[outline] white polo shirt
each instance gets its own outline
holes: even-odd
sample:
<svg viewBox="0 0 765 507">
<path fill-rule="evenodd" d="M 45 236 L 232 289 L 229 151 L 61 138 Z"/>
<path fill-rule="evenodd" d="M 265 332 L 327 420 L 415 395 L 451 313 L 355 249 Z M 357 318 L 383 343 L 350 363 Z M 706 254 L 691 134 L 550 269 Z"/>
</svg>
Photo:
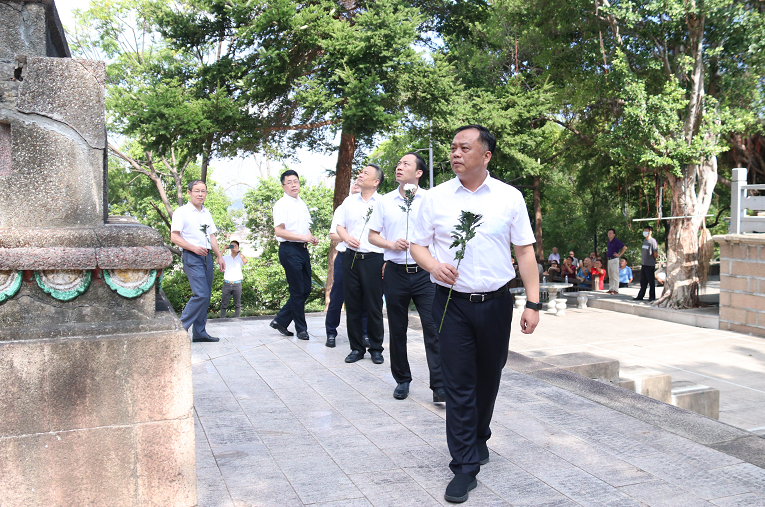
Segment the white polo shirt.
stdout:
<svg viewBox="0 0 765 507">
<path fill-rule="evenodd" d="M 330 228 L 330 233 L 337 233 L 337 225 L 340 218 L 344 212 L 343 203 L 341 203 L 334 212 L 332 222 Z M 340 241 L 335 248 L 339 252 L 345 252 L 347 248 L 347 245 L 344 241 Z"/>
<path fill-rule="evenodd" d="M 374 209 L 381 199 L 381 195 L 375 192 L 368 201 L 364 201 L 361 193 L 354 194 L 347 197 L 343 203 L 344 210 L 337 225 L 344 227 L 350 236 L 359 239 L 361 244 L 357 251 L 360 253 L 382 253 L 384 250 L 369 243 L 368 236 L 369 226 L 365 219 L 369 209 Z"/>
<path fill-rule="evenodd" d="M 243 281 L 243 276 L 242 269 L 244 264 L 243 263 L 241 255 L 239 254 L 234 258 L 230 254 L 226 254 L 223 258 L 225 265 L 224 280 L 230 282 Z"/>
<path fill-rule="evenodd" d="M 401 238 L 410 241 L 414 231 L 414 227 L 420 207 L 427 191 L 418 187 L 412 202 L 407 223 L 407 212 L 401 209 L 406 207 L 405 201 L 398 188 L 384 195 L 375 209 L 368 225 L 368 229 L 376 231 L 386 240 L 394 242 Z M 400 264 L 413 264 L 414 262 L 408 249 L 406 251 L 400 250 L 384 249 L 384 260 Z"/>
<path fill-rule="evenodd" d="M 209 211 L 206 207 L 202 206 L 201 210 L 197 210 L 192 203 L 187 203 L 174 211 L 171 224 L 171 231 L 179 231 L 182 238 L 193 245 L 209 249 L 211 244 L 208 236 L 217 234 L 218 230 L 214 224 L 212 217 Z"/>
<path fill-rule="evenodd" d="M 459 268 L 459 274 L 453 290 L 469 293 L 491 292 L 499 289 L 516 275 L 511 262 L 511 245 L 529 245 L 535 241 L 523 195 L 515 188 L 491 177 L 487 172 L 487 176 L 483 183 L 473 192 L 465 188 L 457 177 L 439 185 L 427 193 L 421 205 L 411 242 L 418 245 L 432 248 L 438 261 L 456 266 L 455 255 L 458 248 L 449 248 L 454 240 L 451 233 L 459 223 L 461 211 L 470 211 L 483 215 L 480 226 L 475 229 L 476 236 L 467 243 L 465 254 Z M 431 274 L 431 281 L 447 287 L 444 283 L 437 281 Z"/>
<path fill-rule="evenodd" d="M 310 233 L 310 227 L 312 220 L 307 206 L 300 197 L 294 198 L 286 194 L 277 201 L 273 208 L 274 226 L 284 225 L 286 231 L 301 235 L 306 235 Z M 277 240 L 280 242 L 288 241 L 283 238 L 277 236 Z"/>
</svg>

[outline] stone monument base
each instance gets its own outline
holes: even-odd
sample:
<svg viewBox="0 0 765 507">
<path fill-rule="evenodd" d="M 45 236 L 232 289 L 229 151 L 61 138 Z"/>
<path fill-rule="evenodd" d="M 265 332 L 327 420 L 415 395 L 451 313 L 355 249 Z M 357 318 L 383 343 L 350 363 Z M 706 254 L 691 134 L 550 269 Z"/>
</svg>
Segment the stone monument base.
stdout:
<svg viewBox="0 0 765 507">
<path fill-rule="evenodd" d="M 79 336 L 34 338 L 32 330 L 0 343 L 0 448 L 0 505 L 33 507 L 101 505 L 106 506 L 196 506 L 196 481 L 193 403 L 189 337 L 171 311 L 164 311 L 145 323 L 147 330 L 125 334 L 101 335 L 89 332 Z"/>
</svg>

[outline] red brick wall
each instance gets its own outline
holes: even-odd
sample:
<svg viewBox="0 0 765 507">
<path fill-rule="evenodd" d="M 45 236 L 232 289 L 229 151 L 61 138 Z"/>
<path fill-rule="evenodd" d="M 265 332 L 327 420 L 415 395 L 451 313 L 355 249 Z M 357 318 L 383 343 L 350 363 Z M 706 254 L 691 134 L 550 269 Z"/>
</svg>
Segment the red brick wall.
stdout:
<svg viewBox="0 0 765 507">
<path fill-rule="evenodd" d="M 744 333 L 765 336 L 765 234 L 748 234 L 746 235 L 727 235 L 715 236 L 714 240 L 720 245 L 720 307 L 719 316 L 720 328 Z"/>
</svg>

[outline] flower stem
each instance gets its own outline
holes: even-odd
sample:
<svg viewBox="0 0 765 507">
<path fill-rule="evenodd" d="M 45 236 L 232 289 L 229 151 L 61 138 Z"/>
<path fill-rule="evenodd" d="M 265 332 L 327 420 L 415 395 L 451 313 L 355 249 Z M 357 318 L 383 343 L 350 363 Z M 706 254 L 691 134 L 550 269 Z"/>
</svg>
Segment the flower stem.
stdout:
<svg viewBox="0 0 765 507">
<path fill-rule="evenodd" d="M 454 286 L 454 284 L 452 284 L 450 288 L 442 317 L 442 319 L 439 328 L 439 332 L 440 334 L 442 328 L 446 312 L 450 299 L 451 294 Z M 461 263 L 461 259 L 460 259 L 457 264 L 457 268 L 456 266 L 457 271 L 458 271 L 460 263 Z"/>
</svg>

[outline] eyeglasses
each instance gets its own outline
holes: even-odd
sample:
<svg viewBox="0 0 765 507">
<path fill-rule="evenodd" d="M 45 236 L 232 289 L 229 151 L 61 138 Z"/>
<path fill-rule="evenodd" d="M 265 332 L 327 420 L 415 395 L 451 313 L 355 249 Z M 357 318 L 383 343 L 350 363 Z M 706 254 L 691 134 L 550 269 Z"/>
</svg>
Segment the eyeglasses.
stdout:
<svg viewBox="0 0 765 507">
<path fill-rule="evenodd" d="M 204 190 L 193 190 L 189 193 L 197 195 L 206 195 L 208 191 Z"/>
</svg>

